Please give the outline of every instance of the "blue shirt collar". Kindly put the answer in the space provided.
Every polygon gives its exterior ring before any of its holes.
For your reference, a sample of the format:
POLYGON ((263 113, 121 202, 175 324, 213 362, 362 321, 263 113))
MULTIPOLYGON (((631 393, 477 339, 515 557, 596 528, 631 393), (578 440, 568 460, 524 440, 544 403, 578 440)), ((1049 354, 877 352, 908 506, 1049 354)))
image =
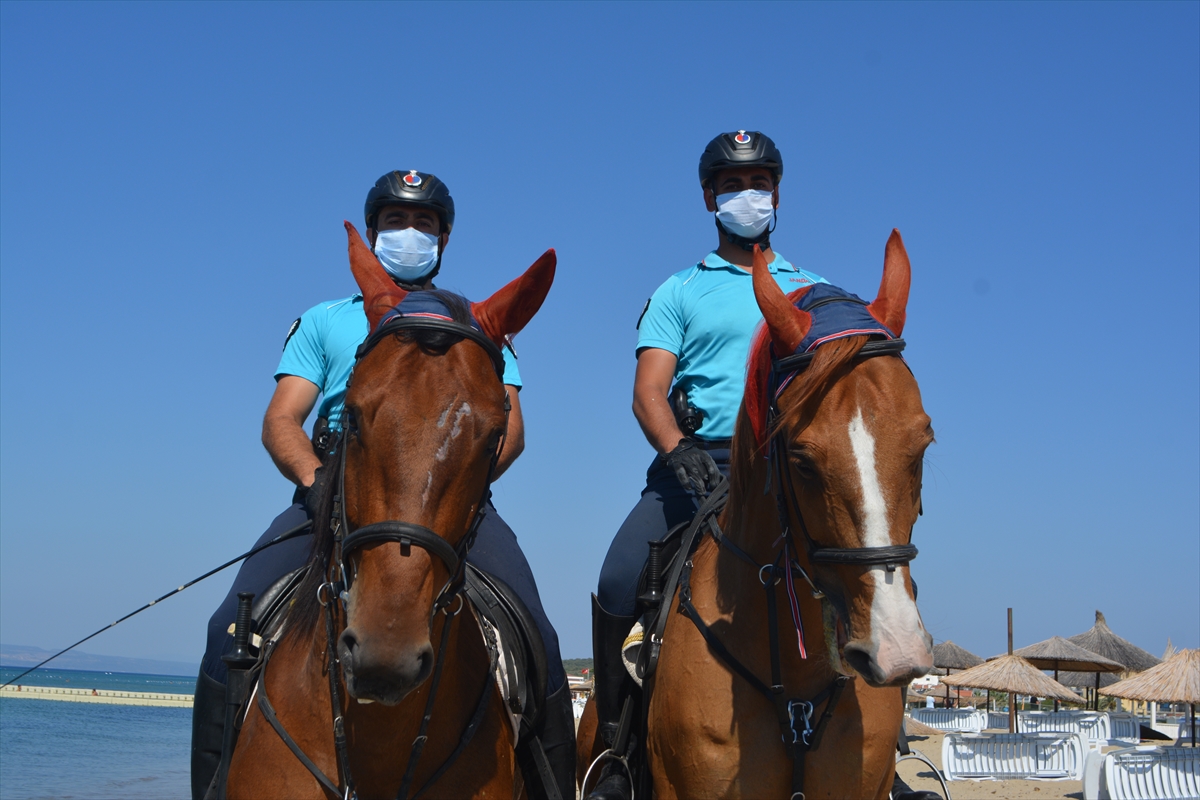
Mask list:
MULTIPOLYGON (((702 268, 711 269, 722 269, 749 276, 748 272, 717 255, 716 251, 711 251, 699 264, 702 268)), ((774 274, 781 270, 791 272, 799 272, 796 268, 776 252, 774 258, 768 265, 769 272, 774 274)))

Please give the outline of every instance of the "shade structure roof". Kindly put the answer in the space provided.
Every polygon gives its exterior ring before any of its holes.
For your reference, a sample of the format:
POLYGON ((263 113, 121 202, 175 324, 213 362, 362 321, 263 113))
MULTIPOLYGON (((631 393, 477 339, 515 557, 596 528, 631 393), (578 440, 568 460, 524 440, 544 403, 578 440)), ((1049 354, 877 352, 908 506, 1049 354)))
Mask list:
POLYGON ((1081 672, 1122 672, 1127 668, 1122 664, 1090 651, 1059 636, 1055 636, 1044 641, 1017 650, 1013 653, 1020 656, 1039 669, 1048 670, 1056 670, 1069 669, 1081 672))
POLYGON ((941 682, 952 685, 1011 692, 1068 701, 1083 704, 1084 699, 1066 687, 1047 676, 1023 658, 1014 654, 1009 654, 945 678, 941 682))
POLYGON ((1100 690, 1103 694, 1135 700, 1160 702, 1200 703, 1200 649, 1180 650, 1166 661, 1145 671, 1100 690))
POLYGON ((957 669, 964 670, 984 663, 983 659, 957 645, 951 641, 946 641, 933 646, 933 662, 936 667, 947 669, 957 669))
POLYGON ((1126 670, 1141 671, 1161 663, 1159 659, 1115 634, 1107 625, 1103 614, 1097 609, 1095 625, 1087 632, 1067 638, 1069 641, 1099 655, 1121 664, 1126 670))
POLYGON ((1119 674, 1113 673, 1081 672, 1075 671, 1060 671, 1057 680, 1065 686, 1092 689, 1097 685, 1097 676, 1100 688, 1113 685, 1120 680, 1119 674))

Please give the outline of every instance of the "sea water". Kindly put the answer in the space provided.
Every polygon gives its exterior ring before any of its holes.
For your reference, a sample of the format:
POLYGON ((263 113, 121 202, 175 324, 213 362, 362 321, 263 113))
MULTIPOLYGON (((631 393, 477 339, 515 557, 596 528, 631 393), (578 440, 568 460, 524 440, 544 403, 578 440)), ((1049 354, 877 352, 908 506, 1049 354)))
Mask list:
MULTIPOLYGON (((34 798, 67 798, 82 800, 131 797, 137 800, 186 800, 190 795, 190 755, 191 709, 111 705, 0 697, 0 799, 15 800, 34 798)), ((195 678, 179 676, 61 670, 39 670, 21 679, 20 685, 62 686, 87 689, 192 694, 195 678)), ((18 675, 23 670, 0 667, 0 684, 18 675)))

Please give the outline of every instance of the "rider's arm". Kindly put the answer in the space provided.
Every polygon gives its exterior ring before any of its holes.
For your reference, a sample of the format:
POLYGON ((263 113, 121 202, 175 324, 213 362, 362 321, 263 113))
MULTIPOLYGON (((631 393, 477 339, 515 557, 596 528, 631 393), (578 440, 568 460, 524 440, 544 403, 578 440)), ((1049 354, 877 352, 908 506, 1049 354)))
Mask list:
POLYGON ((684 437, 676 422, 668 401, 668 396, 678 360, 676 355, 666 350, 650 347, 639 352, 634 384, 633 411, 649 443, 661 454, 671 452, 684 437))
POLYGON ((511 465, 523 451, 525 446, 523 418, 520 405, 518 387, 511 385, 504 385, 509 397, 511 408, 509 414, 504 444, 498 461, 494 478, 499 478, 511 465))
POLYGON ((287 479, 301 486, 310 486, 314 479, 314 472, 321 464, 303 427, 304 423, 316 404, 319 394, 319 387, 307 379, 292 375, 281 375, 263 420, 262 442, 279 470, 287 479))

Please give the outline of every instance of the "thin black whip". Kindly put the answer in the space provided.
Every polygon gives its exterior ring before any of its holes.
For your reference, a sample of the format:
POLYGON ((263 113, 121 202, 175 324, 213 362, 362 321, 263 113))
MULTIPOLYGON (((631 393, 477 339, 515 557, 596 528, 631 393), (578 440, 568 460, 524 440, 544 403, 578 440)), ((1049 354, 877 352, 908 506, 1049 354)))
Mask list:
POLYGON ((236 557, 148 603, 47 658, 8 681, 0 685, 0 689, 9 686, 35 670, 92 638, 166 599, 244 559, 254 555, 267 548, 292 538, 310 529, 313 524, 310 520, 281 534, 273 539, 236 557))

